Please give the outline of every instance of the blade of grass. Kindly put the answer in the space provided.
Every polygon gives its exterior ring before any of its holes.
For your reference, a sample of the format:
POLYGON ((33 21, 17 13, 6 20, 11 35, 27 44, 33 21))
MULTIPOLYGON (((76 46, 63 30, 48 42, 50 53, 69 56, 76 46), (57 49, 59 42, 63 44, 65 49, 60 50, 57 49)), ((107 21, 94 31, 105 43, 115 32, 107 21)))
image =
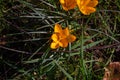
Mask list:
MULTIPOLYGON (((79 39, 78 43, 77 41, 76 44, 71 47, 71 49, 74 49, 80 46, 81 44, 79 39)), ((84 43, 89 40, 91 40, 91 39, 96 37, 98 34, 96 34, 90 37, 91 38, 86 39, 83 41, 84 43)))
POLYGON ((69 74, 60 66, 56 60, 53 60, 53 61, 59 68, 69 79, 69 80, 73 80, 73 78, 69 75, 71 74, 69 74))

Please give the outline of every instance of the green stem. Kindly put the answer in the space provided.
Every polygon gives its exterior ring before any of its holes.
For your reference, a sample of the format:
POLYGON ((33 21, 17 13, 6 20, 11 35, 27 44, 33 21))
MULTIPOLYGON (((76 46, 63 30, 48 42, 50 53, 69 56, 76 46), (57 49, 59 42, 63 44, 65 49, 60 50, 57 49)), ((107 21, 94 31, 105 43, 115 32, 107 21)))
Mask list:
POLYGON ((84 40, 83 42, 84 38, 84 27, 82 25, 82 30, 81 39, 81 43, 80 56, 80 70, 82 74, 83 78, 83 80, 86 80, 87 75, 85 63, 84 58, 84 40))

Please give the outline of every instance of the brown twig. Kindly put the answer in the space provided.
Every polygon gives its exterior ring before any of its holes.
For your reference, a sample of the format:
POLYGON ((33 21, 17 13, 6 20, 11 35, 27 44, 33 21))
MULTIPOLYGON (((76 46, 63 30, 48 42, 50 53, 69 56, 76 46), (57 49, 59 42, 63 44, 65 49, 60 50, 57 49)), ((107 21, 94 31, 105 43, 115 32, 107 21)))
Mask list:
POLYGON ((92 50, 96 49, 99 50, 109 48, 114 48, 120 46, 120 43, 116 43, 114 44, 102 46, 95 46, 88 49, 88 50, 92 50))
MULTIPOLYGON (((14 52, 25 54, 32 54, 32 53, 24 51, 22 51, 10 48, 2 46, 0 46, 0 48, 14 52)), ((35 53, 38 54, 44 54, 44 52, 37 52, 39 53, 35 53)))
POLYGON ((11 51, 19 53, 28 54, 32 54, 29 52, 27 52, 14 49, 8 48, 9 47, 0 46, 0 48, 11 51))
POLYGON ((31 38, 33 37, 29 34, 23 29, 18 26, 19 25, 13 24, 13 23, 6 20, 4 20, 4 21, 18 29, 19 31, 23 32, 29 36, 31 38))

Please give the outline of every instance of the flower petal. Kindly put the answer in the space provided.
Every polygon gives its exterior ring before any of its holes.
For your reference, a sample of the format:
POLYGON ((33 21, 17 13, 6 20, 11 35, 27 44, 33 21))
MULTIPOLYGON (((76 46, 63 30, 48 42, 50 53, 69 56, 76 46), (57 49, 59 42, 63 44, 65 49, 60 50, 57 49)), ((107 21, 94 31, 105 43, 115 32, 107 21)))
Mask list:
POLYGON ((91 7, 84 7, 79 10, 85 15, 90 15, 90 13, 93 13, 97 10, 95 8, 91 7))
POLYGON ((52 42, 50 46, 52 49, 55 49, 59 47, 59 44, 54 42, 52 42))
POLYGON ((77 4, 79 7, 86 6, 87 6, 90 1, 91 0, 77 0, 77 4))
POLYGON ((67 47, 68 46, 68 42, 67 39, 62 39, 61 41, 60 39, 59 45, 62 47, 67 47))
POLYGON ((98 0, 91 0, 87 6, 91 7, 95 7, 98 3, 98 0))
POLYGON ((68 39, 68 42, 72 42, 76 40, 76 36, 72 35, 69 35, 67 39, 68 39))
POLYGON ((51 39, 55 42, 57 42, 59 39, 59 34, 58 33, 54 33, 53 35, 52 33, 51 39))
POLYGON ((76 7, 76 0, 69 0, 71 1, 67 0, 59 0, 63 8, 63 9, 67 11, 76 7))
POLYGON ((62 29, 61 25, 57 24, 55 24, 54 32, 57 33, 55 32, 60 33, 62 32, 62 29))
POLYGON ((61 4, 65 4, 65 0, 59 0, 61 4))
POLYGON ((77 4, 79 8, 80 11, 85 15, 89 15, 91 13, 95 12, 96 10, 94 7, 98 4, 98 0, 77 0, 77 4))
POLYGON ((64 29, 63 30, 63 34, 67 36, 69 36, 70 33, 68 27, 64 29))

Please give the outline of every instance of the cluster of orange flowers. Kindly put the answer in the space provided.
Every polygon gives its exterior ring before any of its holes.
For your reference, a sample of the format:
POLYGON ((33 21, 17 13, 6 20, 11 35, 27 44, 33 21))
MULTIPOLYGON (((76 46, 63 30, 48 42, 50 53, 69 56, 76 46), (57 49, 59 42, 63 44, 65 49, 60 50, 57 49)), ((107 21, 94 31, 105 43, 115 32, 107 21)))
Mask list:
MULTIPOLYGON (((53 36, 52 34, 51 39, 54 41, 52 42, 50 47, 53 49, 55 49, 61 47, 66 47, 69 45, 67 44, 76 40, 76 37, 74 35, 70 34, 68 27, 64 29, 62 29, 61 25, 57 24, 55 26, 53 36)), ((98 0, 59 0, 61 4, 63 9, 67 11, 71 9, 73 9, 77 6, 78 6, 80 11, 85 15, 89 15, 89 14, 94 12, 97 10, 93 7, 96 7, 97 3, 98 5, 98 0)))
POLYGON ((97 3, 98 5, 98 0, 59 0, 64 10, 69 11, 67 10, 73 9, 77 6, 78 6, 80 11, 85 15, 89 15, 89 14, 94 12, 97 10, 93 7, 96 7, 97 3))

